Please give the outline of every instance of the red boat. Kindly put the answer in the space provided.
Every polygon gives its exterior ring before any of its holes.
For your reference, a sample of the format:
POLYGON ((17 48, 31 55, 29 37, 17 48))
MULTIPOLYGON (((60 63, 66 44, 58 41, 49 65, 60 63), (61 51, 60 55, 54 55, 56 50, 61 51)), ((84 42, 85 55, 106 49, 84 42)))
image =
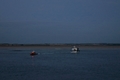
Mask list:
POLYGON ((38 54, 34 51, 33 51, 29 54, 32 55, 36 55, 38 54))

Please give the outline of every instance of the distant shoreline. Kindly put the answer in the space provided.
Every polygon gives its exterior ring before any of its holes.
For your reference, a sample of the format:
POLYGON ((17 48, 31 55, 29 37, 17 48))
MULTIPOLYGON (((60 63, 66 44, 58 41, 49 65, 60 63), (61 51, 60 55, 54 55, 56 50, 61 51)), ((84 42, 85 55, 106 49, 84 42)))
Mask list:
MULTIPOLYGON (((0 48, 72 48, 74 46, 70 45, 53 45, 49 46, 0 46, 0 48)), ((84 45, 80 46, 81 45, 75 45, 76 47, 81 48, 120 48, 120 46, 108 46, 102 45, 104 46, 100 45, 95 45, 83 46, 84 45)))
POLYGON ((120 43, 83 43, 79 44, 75 43, 77 44, 73 43, 71 43, 61 44, 63 43, 59 44, 52 44, 48 43, 40 44, 15 44, 5 43, 1 43, 0 46, 0 48, 73 48, 71 47, 75 46, 79 48, 111 48, 109 49, 114 48, 120 48, 120 43))

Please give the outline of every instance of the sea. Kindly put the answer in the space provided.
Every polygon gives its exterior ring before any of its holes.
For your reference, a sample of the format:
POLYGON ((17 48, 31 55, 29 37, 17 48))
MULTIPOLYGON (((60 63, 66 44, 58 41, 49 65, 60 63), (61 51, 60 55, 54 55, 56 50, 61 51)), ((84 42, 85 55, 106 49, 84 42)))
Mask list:
POLYGON ((0 80, 120 80, 120 48, 83 48, 78 52, 72 52, 70 48, 0 48, 0 80), (37 52, 39 54, 31 57, 30 54, 33 50, 37 52))

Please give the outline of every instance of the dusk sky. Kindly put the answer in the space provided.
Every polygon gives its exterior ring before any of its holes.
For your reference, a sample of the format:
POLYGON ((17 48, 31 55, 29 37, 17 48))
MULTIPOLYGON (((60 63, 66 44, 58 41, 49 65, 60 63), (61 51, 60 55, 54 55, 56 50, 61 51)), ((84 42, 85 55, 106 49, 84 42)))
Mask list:
POLYGON ((34 44, 39 43, 120 43, 120 0, 0 0, 0 43, 30 43, 34 44))

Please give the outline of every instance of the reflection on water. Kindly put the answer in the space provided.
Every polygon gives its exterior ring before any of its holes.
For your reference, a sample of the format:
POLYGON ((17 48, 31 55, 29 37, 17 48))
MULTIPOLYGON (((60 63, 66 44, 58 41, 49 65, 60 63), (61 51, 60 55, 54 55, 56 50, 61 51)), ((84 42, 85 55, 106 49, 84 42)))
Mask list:
POLYGON ((78 53, 78 51, 73 51, 70 53, 78 53))
POLYGON ((34 56, 31 56, 32 66, 36 65, 34 63, 34 56))

